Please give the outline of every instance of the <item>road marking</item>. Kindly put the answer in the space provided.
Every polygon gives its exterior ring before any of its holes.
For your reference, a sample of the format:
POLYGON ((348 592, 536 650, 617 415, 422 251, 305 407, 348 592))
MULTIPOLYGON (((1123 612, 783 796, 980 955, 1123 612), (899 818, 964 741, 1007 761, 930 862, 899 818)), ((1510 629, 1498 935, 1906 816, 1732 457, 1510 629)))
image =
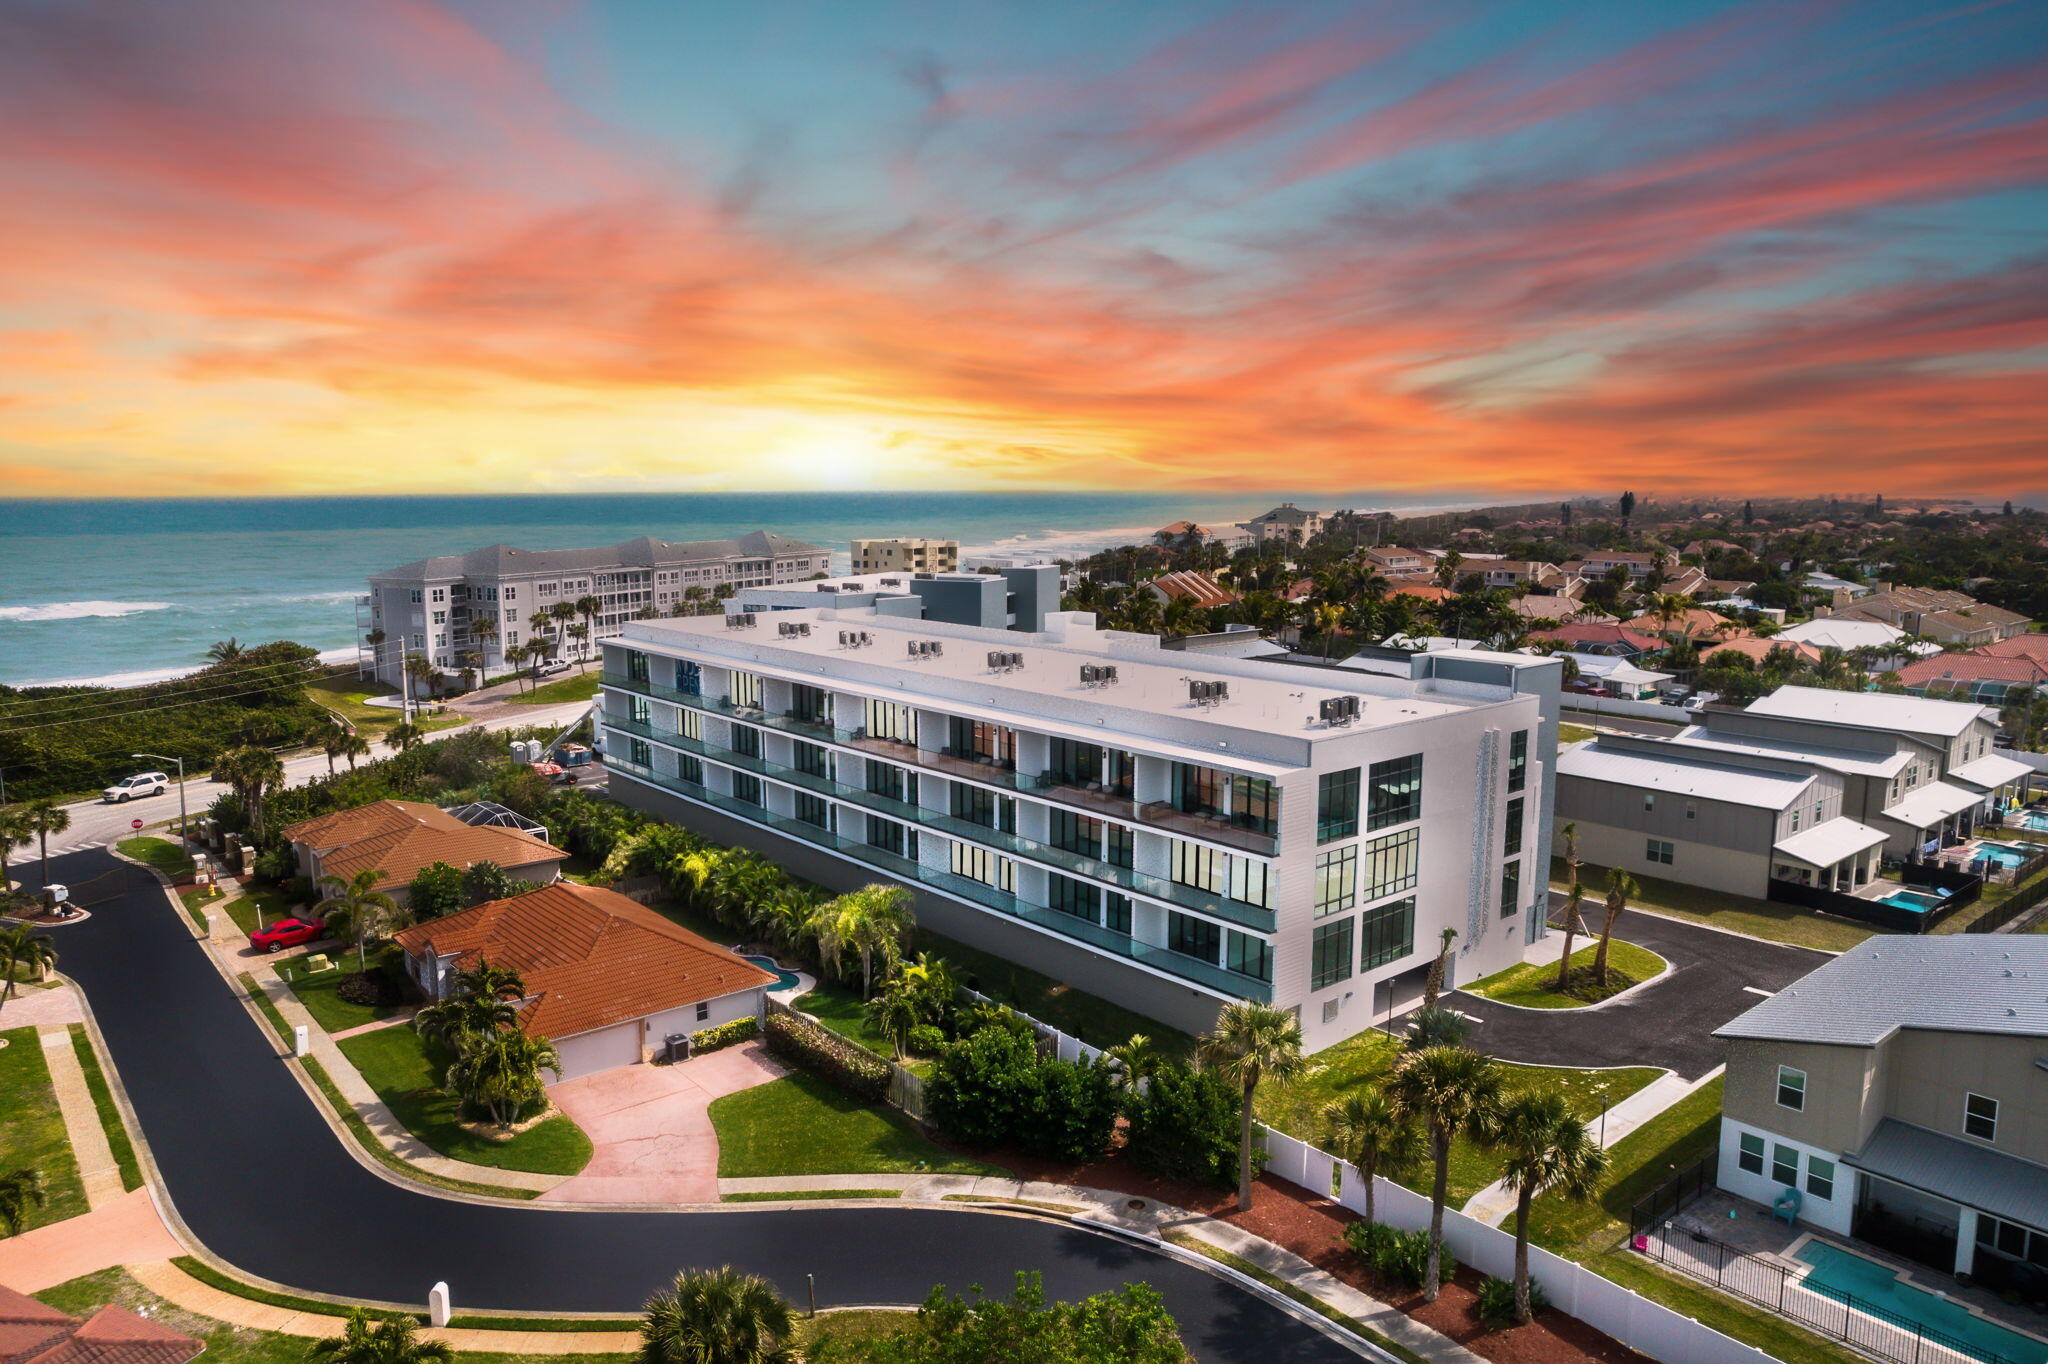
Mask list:
POLYGON ((1745 992, 1752 993, 1767 998, 1774 997, 1774 992, 1764 990, 1758 987, 1751 986, 1743 987, 1745 992))

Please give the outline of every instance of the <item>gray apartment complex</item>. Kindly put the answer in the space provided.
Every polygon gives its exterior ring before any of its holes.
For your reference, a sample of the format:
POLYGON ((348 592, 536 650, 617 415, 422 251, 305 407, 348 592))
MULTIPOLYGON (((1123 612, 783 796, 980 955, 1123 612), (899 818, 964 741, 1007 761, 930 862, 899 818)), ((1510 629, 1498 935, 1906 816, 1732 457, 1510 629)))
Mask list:
POLYGON ((381 630, 383 644, 360 643, 363 670, 398 686, 406 655, 424 655, 437 670, 459 670, 465 652, 483 653, 487 670, 502 665, 503 649, 532 640, 531 616, 592 596, 602 607, 592 623, 595 638, 615 635, 625 622, 648 611, 666 616, 688 602, 713 600, 723 590, 797 582, 830 570, 828 550, 775 532, 757 531, 727 540, 668 542, 645 536, 610 546, 559 550, 524 550, 502 545, 421 560, 370 577, 368 594, 357 603, 364 635, 381 630), (473 626, 485 618, 493 623, 487 638, 473 626))
POLYGON ((1937 1268, 2037 1297, 2048 1283, 2048 945, 2048 936, 1962 935, 1874 938, 1830 962, 1716 1031, 1729 1042, 1718 1171, 1721 1188, 1768 1206, 1796 1190, 1799 1220, 1837 1234, 1857 1236, 1937 1268))
POLYGON ((1418 656, 1404 678, 1166 651, 1155 637, 1098 630, 1089 614, 1047 612, 1032 631, 896 616, 868 603, 629 623, 605 644, 601 719, 613 798, 765 853, 826 886, 892 881, 912 889, 925 925, 1191 1031, 1207 1027, 1224 1001, 1250 997, 1297 1009, 1312 1049, 1352 1035, 1413 1002, 1445 926, 1458 929, 1456 976, 1471 979, 1520 961, 1527 940, 1545 931, 1550 789, 1545 755, 1553 751, 1562 666, 1535 656, 1451 651, 1418 656))

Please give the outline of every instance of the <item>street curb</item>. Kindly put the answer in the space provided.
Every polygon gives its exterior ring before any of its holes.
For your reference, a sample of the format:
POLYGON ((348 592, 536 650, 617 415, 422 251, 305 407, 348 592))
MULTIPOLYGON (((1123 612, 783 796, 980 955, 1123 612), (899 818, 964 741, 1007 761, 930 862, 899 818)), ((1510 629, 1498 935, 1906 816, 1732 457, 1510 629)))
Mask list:
POLYGON ((1597 1002, 1547 1009, 1534 1006, 1518 1005, 1484 995, 1465 987, 1458 987, 1455 993, 1466 993, 1491 1005, 1540 1014, 1559 1014, 1576 1015, 1607 1007, 1627 998, 1639 991, 1666 979, 1679 970, 1670 959, 1650 948, 1631 942, 1630 945, 1657 957, 1663 964, 1663 969, 1653 976, 1637 982, 1616 994, 1597 1002))

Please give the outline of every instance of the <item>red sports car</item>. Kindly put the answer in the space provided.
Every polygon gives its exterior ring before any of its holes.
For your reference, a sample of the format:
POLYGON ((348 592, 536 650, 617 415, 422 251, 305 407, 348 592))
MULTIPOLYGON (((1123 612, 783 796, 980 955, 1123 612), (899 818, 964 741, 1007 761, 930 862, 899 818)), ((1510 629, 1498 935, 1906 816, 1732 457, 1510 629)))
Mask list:
POLYGON ((289 917, 274 923, 250 936, 251 945, 265 952, 275 952, 281 948, 295 946, 317 940, 327 935, 327 930, 322 922, 289 917))

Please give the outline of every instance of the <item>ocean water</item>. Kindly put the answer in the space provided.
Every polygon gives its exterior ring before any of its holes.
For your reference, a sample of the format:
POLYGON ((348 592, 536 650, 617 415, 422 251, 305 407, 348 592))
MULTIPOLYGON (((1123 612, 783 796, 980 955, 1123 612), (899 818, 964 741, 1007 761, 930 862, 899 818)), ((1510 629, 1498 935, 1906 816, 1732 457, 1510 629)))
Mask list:
POLYGON ((1070 557, 1137 540, 1172 520, 1233 521, 1291 499, 1305 506, 1397 508, 1402 504, 1366 494, 834 493, 722 494, 30 501, 0 502, 0 682, 18 685, 80 680, 137 682, 180 673, 200 665, 210 643, 233 635, 246 644, 286 637, 338 657, 350 651, 356 636, 354 601, 371 573, 431 555, 503 543, 533 549, 607 544, 644 534, 676 541, 727 537, 758 528, 779 531, 832 548, 843 571, 851 538, 904 534, 959 539, 965 554, 1070 557))

